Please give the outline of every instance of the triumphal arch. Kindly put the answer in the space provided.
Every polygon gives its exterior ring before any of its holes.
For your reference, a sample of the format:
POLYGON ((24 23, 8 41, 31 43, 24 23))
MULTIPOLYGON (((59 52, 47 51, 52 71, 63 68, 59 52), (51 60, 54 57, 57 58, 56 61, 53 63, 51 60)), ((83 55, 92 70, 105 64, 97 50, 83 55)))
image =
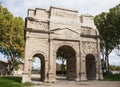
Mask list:
POLYGON ((80 15, 79 16, 78 11, 72 9, 68 9, 60 7, 54 7, 52 6, 48 12, 46 9, 37 8, 35 9, 29 9, 28 12, 28 16, 26 17, 25 24, 25 39, 26 39, 24 68, 22 79, 22 82, 31 82, 31 78, 32 62, 33 57, 39 57, 41 60, 41 81, 50 82, 55 82, 56 80, 56 56, 58 51, 60 51, 64 53, 67 61, 67 70, 66 79, 69 80, 75 80, 79 81, 86 80, 95 80, 102 79, 102 75, 100 57, 100 48, 99 33, 94 24, 94 19, 92 16, 88 15, 80 15))

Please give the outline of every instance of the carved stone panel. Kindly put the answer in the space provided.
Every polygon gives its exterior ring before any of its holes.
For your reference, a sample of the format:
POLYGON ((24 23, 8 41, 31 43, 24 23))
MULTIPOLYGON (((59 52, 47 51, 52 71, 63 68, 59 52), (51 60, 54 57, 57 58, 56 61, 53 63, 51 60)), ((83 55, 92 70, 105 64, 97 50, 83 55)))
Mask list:
POLYGON ((46 22, 34 21, 29 21, 29 28, 31 28, 37 30, 48 30, 48 23, 46 22))
POLYGON ((93 42, 83 41, 82 44, 82 54, 86 55, 87 54, 96 54, 97 52, 97 43, 93 42))
POLYGON ((77 16, 76 12, 74 12, 66 10, 57 9, 53 9, 52 14, 52 15, 61 17, 65 17, 72 18, 73 19, 77 17, 77 16))
POLYGON ((83 34, 86 35, 96 35, 96 30, 88 27, 83 27, 82 26, 81 31, 82 36, 83 34))

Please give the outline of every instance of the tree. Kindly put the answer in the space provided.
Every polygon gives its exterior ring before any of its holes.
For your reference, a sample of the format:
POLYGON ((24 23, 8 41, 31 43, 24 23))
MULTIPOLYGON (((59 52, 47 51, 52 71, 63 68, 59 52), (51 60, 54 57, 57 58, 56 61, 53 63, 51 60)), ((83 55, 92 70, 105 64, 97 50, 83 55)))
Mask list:
POLYGON ((111 52, 114 48, 115 48, 119 49, 117 51, 118 55, 120 55, 119 52, 120 54, 120 4, 116 6, 115 7, 110 9, 108 13, 104 13, 104 12, 100 14, 95 17, 95 25, 96 25, 98 30, 99 30, 101 42, 100 46, 101 44, 101 53, 103 57, 104 61, 105 59, 107 71, 109 71, 109 57, 108 57, 111 52))
POLYGON ((116 46, 117 41, 116 38, 118 38, 118 34, 116 34, 116 30, 114 30, 115 16, 113 14, 109 13, 106 13, 104 12, 100 14, 95 17, 95 25, 96 25, 98 30, 99 30, 101 42, 100 46, 101 44, 101 49, 100 50, 103 58, 106 64, 106 71, 109 71, 109 55, 116 46))
POLYGON ((116 71, 114 70, 120 70, 120 66, 110 65, 110 70, 116 71))
POLYGON ((62 61, 61 68, 62 76, 64 73, 65 67, 64 62, 65 64, 66 58, 64 52, 63 52, 59 50, 57 52, 57 59, 62 61))
POLYGON ((114 22, 113 22, 115 34, 116 36, 115 35, 116 39, 116 47, 115 47, 117 50, 117 52, 116 52, 119 57, 120 57, 120 4, 116 6, 115 7, 110 9, 110 13, 112 16, 114 22))
POLYGON ((8 73, 9 75, 12 74, 13 69, 14 70, 21 58, 23 58, 24 54, 24 23, 21 17, 15 17, 9 12, 7 8, 3 8, 0 4, 0 37, 1 35, 0 40, 0 52, 7 57, 8 61, 8 73))

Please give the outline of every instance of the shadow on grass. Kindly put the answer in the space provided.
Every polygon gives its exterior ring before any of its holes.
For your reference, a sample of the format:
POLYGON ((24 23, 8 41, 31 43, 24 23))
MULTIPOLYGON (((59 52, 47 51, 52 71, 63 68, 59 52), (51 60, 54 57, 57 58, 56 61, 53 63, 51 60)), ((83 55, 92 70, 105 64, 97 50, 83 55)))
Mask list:
POLYGON ((21 80, 22 82, 22 77, 12 76, 0 76, 0 87, 30 87, 32 84, 33 86, 33 84, 29 82, 22 84, 21 80))
POLYGON ((22 77, 12 76, 1 76, 0 78, 2 79, 15 81, 16 82, 21 83, 22 79, 22 77))
POLYGON ((0 76, 0 87, 22 87, 21 82, 22 77, 21 79, 21 77, 17 77, 7 76, 0 76))
POLYGON ((109 81, 120 81, 120 74, 113 74, 107 75, 108 74, 104 75, 104 80, 109 81))

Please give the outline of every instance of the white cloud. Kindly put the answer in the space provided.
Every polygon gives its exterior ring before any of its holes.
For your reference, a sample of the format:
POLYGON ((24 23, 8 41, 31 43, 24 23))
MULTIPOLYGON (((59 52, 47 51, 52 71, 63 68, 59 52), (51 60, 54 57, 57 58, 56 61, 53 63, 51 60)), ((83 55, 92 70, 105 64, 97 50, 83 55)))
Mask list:
POLYGON ((110 53, 109 58, 109 60, 110 64, 115 65, 120 65, 120 57, 116 55, 116 50, 114 50, 110 53))
POLYGON ((7 7, 15 16, 20 16, 25 17, 27 14, 27 9, 30 8, 43 8, 50 9, 48 8, 52 5, 61 6, 69 8, 72 8, 78 10, 80 14, 88 14, 95 15, 100 13, 104 11, 108 11, 110 7, 111 8, 115 6, 120 3, 120 0, 103 0, 105 1, 97 0, 89 0, 91 1, 85 0, 11 0, 13 1, 9 0, 3 0, 1 1, 3 5, 7 7))
POLYGON ((6 57, 0 53, 0 60, 7 61, 6 57))

